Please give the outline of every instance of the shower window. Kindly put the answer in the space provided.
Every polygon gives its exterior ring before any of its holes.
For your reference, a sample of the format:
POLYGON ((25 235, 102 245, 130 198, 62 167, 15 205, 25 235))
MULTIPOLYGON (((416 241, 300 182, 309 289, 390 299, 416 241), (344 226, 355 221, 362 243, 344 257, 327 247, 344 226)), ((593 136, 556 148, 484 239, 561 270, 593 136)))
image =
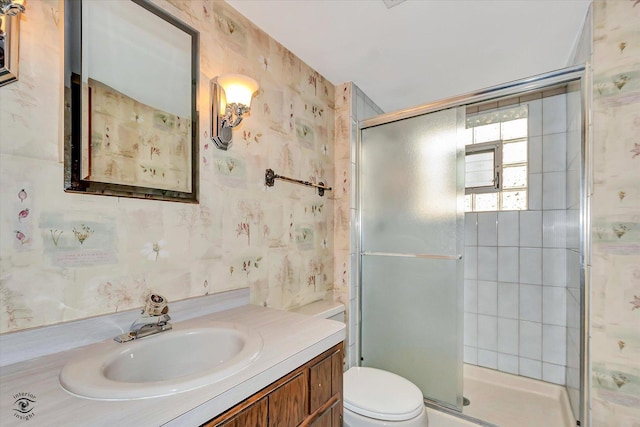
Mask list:
POLYGON ((466 116, 465 195, 465 212, 510 210, 527 210, 528 164, 528 106, 523 105, 514 107, 484 112, 466 116))
POLYGON ((494 192, 500 188, 500 170, 502 161, 501 150, 501 144, 498 142, 487 142, 487 143, 467 145, 465 159, 465 190, 466 194, 477 193, 494 192))

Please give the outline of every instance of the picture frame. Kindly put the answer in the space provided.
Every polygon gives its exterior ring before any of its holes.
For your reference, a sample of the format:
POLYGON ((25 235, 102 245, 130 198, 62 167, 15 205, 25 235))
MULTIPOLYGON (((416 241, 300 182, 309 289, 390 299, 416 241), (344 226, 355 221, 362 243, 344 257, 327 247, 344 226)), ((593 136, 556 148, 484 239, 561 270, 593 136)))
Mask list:
POLYGON ((198 115, 196 101, 198 66, 199 32, 147 0, 116 2, 108 0, 65 0, 65 21, 68 25, 65 40, 65 191, 104 195, 196 203, 198 199, 198 115))
POLYGON ((19 34, 20 14, 15 16, 5 15, 0 15, 0 87, 18 80, 19 43, 19 34))

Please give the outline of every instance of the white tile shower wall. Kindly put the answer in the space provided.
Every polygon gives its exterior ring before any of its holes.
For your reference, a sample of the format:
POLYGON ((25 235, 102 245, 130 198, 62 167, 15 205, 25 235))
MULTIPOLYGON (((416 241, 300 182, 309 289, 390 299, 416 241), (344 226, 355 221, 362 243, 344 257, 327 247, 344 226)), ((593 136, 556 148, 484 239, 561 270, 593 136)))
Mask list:
POLYGON ((569 312, 579 312, 579 304, 570 305, 575 299, 567 295, 568 239, 566 232, 568 225, 567 199, 574 200, 576 189, 568 188, 567 167, 568 162, 574 159, 576 137, 567 133, 568 106, 576 105, 574 100, 569 101, 566 93, 529 101, 529 211, 517 211, 466 213, 465 218, 465 311, 464 362, 565 385, 565 373, 567 369, 567 320, 569 312))
POLYGON ((503 212, 498 212, 498 246, 519 246, 519 213, 516 211, 505 211, 503 212))
POLYGON ((506 319, 519 319, 519 283, 498 283, 498 317, 506 319))

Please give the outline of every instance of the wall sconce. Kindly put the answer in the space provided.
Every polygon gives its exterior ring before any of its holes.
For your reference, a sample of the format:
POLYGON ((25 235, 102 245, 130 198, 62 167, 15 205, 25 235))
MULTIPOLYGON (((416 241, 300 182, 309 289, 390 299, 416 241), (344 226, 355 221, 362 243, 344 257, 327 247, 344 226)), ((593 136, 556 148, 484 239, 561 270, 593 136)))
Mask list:
POLYGON ((250 110, 250 105, 253 94, 258 90, 259 86, 257 81, 249 77, 239 74, 226 74, 215 78, 211 82, 211 139, 218 149, 227 150, 232 144, 232 129, 240 124, 243 119, 243 115, 248 114, 250 110))
POLYGON ((0 0, 0 15, 15 16, 25 11, 25 8, 23 4, 24 0, 0 0))

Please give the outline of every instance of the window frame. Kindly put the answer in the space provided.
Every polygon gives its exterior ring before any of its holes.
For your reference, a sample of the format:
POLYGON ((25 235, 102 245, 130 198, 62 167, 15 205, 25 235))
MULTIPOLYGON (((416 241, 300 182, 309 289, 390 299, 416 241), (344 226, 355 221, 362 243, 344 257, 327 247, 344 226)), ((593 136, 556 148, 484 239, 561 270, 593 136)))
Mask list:
POLYGON ((497 140, 482 143, 465 145, 465 157, 470 154, 474 154, 486 152, 493 152, 494 156, 493 157, 494 163, 493 168, 494 184, 489 186, 467 187, 465 186, 465 195, 470 194, 499 193, 502 189, 502 150, 503 140, 497 140))

